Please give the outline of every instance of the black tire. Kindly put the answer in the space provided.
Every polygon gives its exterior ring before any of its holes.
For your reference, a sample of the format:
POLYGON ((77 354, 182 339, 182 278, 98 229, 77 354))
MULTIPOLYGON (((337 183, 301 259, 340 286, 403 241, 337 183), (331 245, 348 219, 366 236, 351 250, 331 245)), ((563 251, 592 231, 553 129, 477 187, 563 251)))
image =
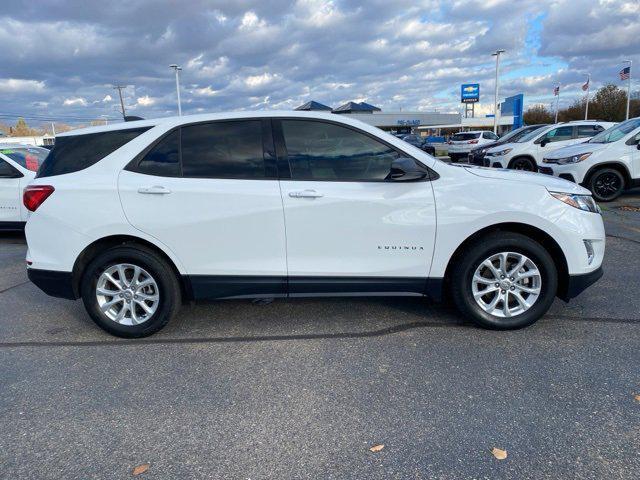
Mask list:
POLYGON ((607 202, 612 201, 619 197, 625 188, 625 180, 623 175, 618 170, 610 168, 603 168, 593 173, 590 177, 587 185, 596 200, 602 202, 607 202))
POLYGON ((545 248, 537 242, 526 236, 520 234, 508 232, 497 232, 477 239, 471 247, 466 250, 453 266, 450 281, 450 292, 455 305, 463 315, 480 327, 492 329, 503 330, 523 328, 534 323, 546 313, 554 301, 558 286, 558 274, 553 260, 545 248), (508 318, 491 315, 482 309, 475 300, 472 293, 472 278, 479 265, 491 255, 505 251, 523 254, 534 262, 541 274, 541 290, 538 298, 529 309, 515 316, 508 318))
POLYGON ((176 275, 167 262, 150 249, 137 245, 124 245, 111 248, 103 252, 91 261, 85 270, 81 279, 81 294, 86 310, 97 325, 106 331, 116 336, 126 338, 137 338, 149 336, 164 327, 179 310, 181 303, 181 289, 176 275), (132 264, 140 267, 150 274, 157 284, 159 296, 157 308, 149 319, 137 325, 123 325, 109 318, 101 311, 96 294, 97 283, 102 273, 110 267, 122 263, 132 264))
POLYGON ((517 157, 513 159, 509 164, 509 168, 511 169, 527 171, 536 172, 537 170, 537 166, 535 162, 531 159, 527 157, 517 157))

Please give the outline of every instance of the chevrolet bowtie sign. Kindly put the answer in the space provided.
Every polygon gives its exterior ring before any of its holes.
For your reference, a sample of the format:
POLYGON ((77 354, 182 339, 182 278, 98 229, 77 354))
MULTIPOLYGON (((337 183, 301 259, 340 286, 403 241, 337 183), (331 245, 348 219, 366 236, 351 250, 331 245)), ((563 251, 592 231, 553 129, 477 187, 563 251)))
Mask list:
POLYGON ((479 101, 479 83, 473 84, 461 84, 461 103, 475 103, 479 101))

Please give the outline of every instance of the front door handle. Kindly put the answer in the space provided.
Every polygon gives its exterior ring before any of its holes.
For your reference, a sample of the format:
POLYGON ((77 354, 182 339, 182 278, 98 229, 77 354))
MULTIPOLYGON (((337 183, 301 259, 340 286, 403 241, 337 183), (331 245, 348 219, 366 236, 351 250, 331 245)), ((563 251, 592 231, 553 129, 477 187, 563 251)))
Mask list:
POLYGON ((138 193, 145 194, 154 194, 161 195, 170 194, 171 192, 172 191, 163 186, 153 186, 151 187, 141 187, 138 189, 138 193))
POLYGON ((293 198, 320 198, 324 195, 314 190, 305 190, 303 191, 297 191, 289 192, 289 196, 293 198))

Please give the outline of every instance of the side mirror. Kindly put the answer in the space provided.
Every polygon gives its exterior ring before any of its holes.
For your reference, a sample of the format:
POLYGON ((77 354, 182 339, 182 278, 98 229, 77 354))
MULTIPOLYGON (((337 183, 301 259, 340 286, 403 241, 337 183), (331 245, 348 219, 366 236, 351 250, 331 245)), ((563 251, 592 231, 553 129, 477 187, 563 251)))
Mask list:
POLYGON ((639 150, 640 150, 640 142, 636 144, 636 148, 639 150))
POLYGON ((541 148, 542 147, 543 147, 547 146, 545 145, 549 143, 549 139, 548 138, 544 138, 540 143, 541 148))
POLYGON ((421 180, 427 177, 428 173, 425 169, 417 164, 414 159, 410 158, 402 157, 393 161, 389 175, 387 176, 387 180, 398 181, 412 181, 421 180))

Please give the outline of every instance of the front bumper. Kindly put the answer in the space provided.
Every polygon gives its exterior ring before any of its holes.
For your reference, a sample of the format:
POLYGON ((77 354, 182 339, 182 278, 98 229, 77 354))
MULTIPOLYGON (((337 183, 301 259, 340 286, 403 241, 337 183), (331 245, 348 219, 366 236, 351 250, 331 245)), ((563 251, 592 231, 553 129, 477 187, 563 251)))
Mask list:
POLYGON ((68 272, 27 268, 28 279, 48 295, 55 297, 75 300, 79 297, 78 293, 74 290, 72 273, 68 272))
POLYGON ((600 279, 603 275, 603 270, 601 266, 595 270, 586 274, 574 275, 569 275, 568 282, 564 291, 560 292, 559 296, 562 300, 567 301, 577 296, 586 289, 600 279))

